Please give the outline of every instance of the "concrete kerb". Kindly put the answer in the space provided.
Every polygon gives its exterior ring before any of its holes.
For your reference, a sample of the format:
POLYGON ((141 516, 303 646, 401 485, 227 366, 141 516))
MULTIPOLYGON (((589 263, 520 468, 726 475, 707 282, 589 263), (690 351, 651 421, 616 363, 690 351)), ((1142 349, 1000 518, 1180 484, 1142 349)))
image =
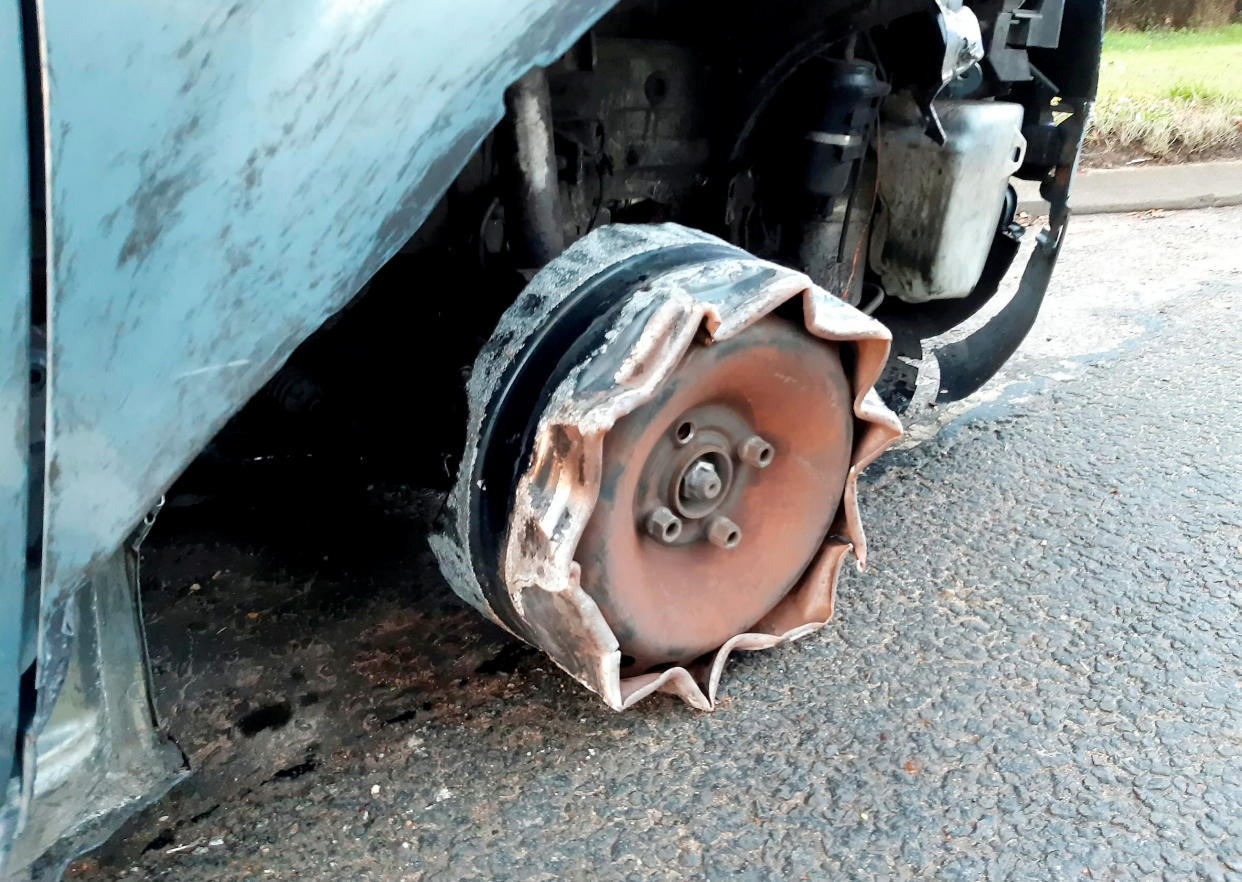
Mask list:
MULTIPOLYGON (((1082 170, 1075 181, 1070 203, 1075 214, 1121 213, 1157 209, 1173 210, 1242 205, 1242 160, 1172 165, 1136 165, 1110 169, 1082 170)), ((1039 195, 1038 183, 1019 180, 1016 184, 1019 200, 1019 210, 1034 215, 1046 214, 1047 204, 1039 195)))

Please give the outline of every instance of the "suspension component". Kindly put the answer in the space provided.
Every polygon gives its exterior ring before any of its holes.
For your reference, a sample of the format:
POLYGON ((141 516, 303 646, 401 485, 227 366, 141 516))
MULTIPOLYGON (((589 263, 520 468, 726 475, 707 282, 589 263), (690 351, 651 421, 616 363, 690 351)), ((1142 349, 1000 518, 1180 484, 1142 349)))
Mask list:
POLYGON ((848 192, 853 183, 857 164, 866 153, 870 134, 875 122, 879 102, 889 91, 888 85, 878 79, 874 63, 858 60, 835 60, 828 63, 826 98, 818 125, 806 134, 806 152, 804 185, 807 191, 820 199, 819 212, 824 217, 831 216, 835 201, 848 192))
POLYGON ((889 86, 878 78, 874 64, 852 58, 822 62, 826 67, 824 101, 817 126, 805 134, 803 213, 795 230, 797 264, 813 278, 852 304, 859 304, 864 277, 855 258, 874 208, 875 181, 873 163, 865 163, 881 99, 889 93, 889 86))

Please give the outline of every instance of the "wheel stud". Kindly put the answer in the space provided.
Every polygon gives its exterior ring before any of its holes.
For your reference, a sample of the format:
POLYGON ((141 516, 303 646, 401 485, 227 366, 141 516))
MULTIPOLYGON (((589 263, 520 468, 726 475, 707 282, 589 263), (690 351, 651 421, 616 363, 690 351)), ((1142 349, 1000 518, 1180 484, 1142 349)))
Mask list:
POLYGON ((648 517, 646 523, 646 528, 649 534, 658 541, 670 544, 678 539, 682 530, 682 521, 669 508, 662 506, 655 509, 648 517))
POLYGON ((746 464, 752 467, 760 469, 765 468, 772 463, 774 455, 774 447, 759 435, 752 435, 739 444, 737 450, 739 458, 746 464))
POLYGON ((737 524, 725 516, 716 516, 711 522, 708 529, 708 538, 715 545, 724 549, 731 549, 737 547, 741 539, 741 531, 737 524))

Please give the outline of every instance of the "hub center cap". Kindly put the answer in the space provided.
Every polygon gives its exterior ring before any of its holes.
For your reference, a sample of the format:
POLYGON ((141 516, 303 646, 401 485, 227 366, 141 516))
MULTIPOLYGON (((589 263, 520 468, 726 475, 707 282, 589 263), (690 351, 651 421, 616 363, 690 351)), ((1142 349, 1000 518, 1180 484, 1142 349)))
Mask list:
POLYGON ((694 462, 682 480, 681 493, 683 498, 695 502, 709 502, 718 498, 722 491, 723 485, 715 466, 705 457, 694 462))
POLYGON ((679 452, 663 443, 648 461, 648 468, 654 479, 653 486, 667 488, 667 504, 683 518, 700 519, 710 514, 729 498, 734 480, 734 465, 729 453, 728 439, 720 429, 706 429, 699 432, 699 441, 679 452))

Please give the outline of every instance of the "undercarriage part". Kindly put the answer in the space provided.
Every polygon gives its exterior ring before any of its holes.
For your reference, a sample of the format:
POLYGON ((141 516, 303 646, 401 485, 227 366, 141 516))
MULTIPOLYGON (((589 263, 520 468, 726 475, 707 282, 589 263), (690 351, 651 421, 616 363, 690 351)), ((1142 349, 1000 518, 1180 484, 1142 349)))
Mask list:
POLYGON ((1040 232, 1015 294, 991 320, 964 336, 954 333, 952 343, 931 339, 966 320, 994 295, 1017 252, 1016 236, 997 234, 982 277, 969 297, 959 301, 932 302, 906 308, 902 315, 889 308, 903 304, 886 304, 882 318, 894 332, 894 355, 883 379, 885 400, 901 411, 911 398, 920 371, 909 362, 935 360, 939 372, 937 400, 944 403, 970 396, 994 375, 1030 332, 1043 302, 1069 219, 1068 199, 1097 86, 1104 21, 1104 6, 1097 0, 1067 0, 1058 44, 1055 48, 1028 48, 1036 75, 1030 83, 1015 84, 1009 94, 1024 105, 1028 133, 1037 127, 1055 130, 1054 136, 1043 133, 1021 172, 1023 177, 1042 181, 1041 194, 1050 203, 1048 228, 1040 232))
POLYGON ((585 42, 589 52, 574 52, 548 68, 561 183, 561 209, 568 242, 616 219, 646 222, 656 218, 682 217, 691 203, 701 197, 712 154, 712 132, 721 115, 713 95, 719 83, 708 54, 691 42, 598 35, 585 42))
POLYGON ((874 226, 870 253, 872 268, 879 274, 888 293, 910 303, 967 297, 975 288, 984 267, 1009 186, 1009 177, 1022 166, 1026 145, 1021 133, 1023 110, 1020 104, 994 101, 950 100, 938 101, 939 115, 948 135, 945 145, 937 145, 925 137, 914 104, 896 99, 886 102, 879 152, 880 210, 874 226))
POLYGON ((995 316, 971 335, 940 348, 935 354, 940 367, 939 401, 959 400, 979 389, 1000 369, 1029 333, 1038 315, 1060 252, 1070 215, 1068 201, 1092 104, 1089 99, 1062 102, 1072 115, 1062 123, 1066 130, 1066 149, 1052 176, 1044 181, 1040 191, 1050 204, 1048 227, 1040 232, 1033 252, 1013 297, 995 316))
POLYGON ((828 91, 821 117, 816 127, 805 135, 806 148, 805 169, 801 185, 810 198, 798 236, 796 265, 814 279, 838 292, 843 300, 858 305, 864 274, 858 260, 864 230, 874 212, 876 191, 874 163, 867 160, 880 99, 888 93, 888 85, 878 79, 874 63, 859 60, 829 61, 826 80, 828 91))
POLYGON ((47 725, 37 737, 28 733, 24 754, 29 769, 37 755, 40 773, 28 794, 23 794, 22 818, 9 852, 0 856, 0 873, 6 879, 59 880, 70 858, 105 841, 132 812, 156 799, 187 774, 184 756, 161 730, 147 685, 149 678, 141 616, 133 601, 138 585, 138 547, 155 520, 153 511, 121 548, 97 563, 71 606, 73 618, 63 626, 76 637, 75 650, 69 661, 65 686, 54 705, 47 725))
POLYGON ((945 48, 940 70, 940 83, 942 87, 970 69, 983 59, 985 53, 980 26, 974 11, 963 4, 962 0, 936 0, 940 15, 939 20, 945 48))
POLYGON ((543 68, 535 67, 505 91, 505 131, 511 150, 511 166, 506 177, 506 231, 513 256, 519 267, 541 267, 559 254, 564 245, 559 206, 557 160, 554 148, 551 107, 547 77, 543 68))
POLYGON ((937 351, 936 358, 940 368, 940 386, 936 400, 943 402, 959 400, 979 389, 996 373, 1013 354, 1029 332, 1035 321, 1047 290, 1060 248, 1065 225, 1060 225, 1056 231, 1048 230, 1041 231, 1033 254, 1024 272, 1017 291, 1008 303, 982 329, 937 351))
POLYGON ((869 134, 874 124, 879 100, 888 93, 888 87, 877 78, 875 65, 868 61, 831 61, 828 76, 828 99, 819 124, 805 135, 807 152, 805 182, 806 190, 824 202, 817 209, 824 217, 831 214, 835 200, 846 194, 852 183, 858 161, 866 154, 869 134))
POLYGON ((1056 48, 1060 39, 1066 0, 1003 0, 1003 8, 992 18, 988 34, 987 63, 998 80, 1009 82, 1030 81, 1034 74, 1027 49, 1056 48))
POLYGON ((960 77, 969 78, 985 54, 979 20, 972 9, 964 5, 963 0, 935 0, 938 11, 937 21, 944 48, 937 74, 938 79, 914 89, 913 94, 922 115, 925 133, 937 144, 944 145, 948 137, 934 100, 952 83, 960 77))
POLYGON ((1011 186, 1007 193, 1005 207, 979 281, 967 298, 935 301, 914 305, 892 299, 885 301, 872 313, 889 328, 894 337, 889 362, 877 387, 886 403, 898 414, 904 413, 915 395, 919 371, 915 364, 924 358, 924 340, 934 338, 967 321, 994 297, 1018 254, 1024 230, 1015 220, 1018 196, 1011 186))
POLYGON ((697 708, 711 709, 725 660, 733 650, 770 648, 821 628, 831 616, 836 575, 848 552, 865 562, 865 543, 855 496, 857 474, 900 434, 900 424, 872 390, 887 356, 890 336, 884 327, 794 271, 753 257, 706 234, 671 225, 604 227, 582 239, 533 278, 503 319, 476 363, 468 389, 471 415, 461 469, 446 511, 447 523, 431 543, 454 591, 511 632, 545 650, 556 663, 619 710, 655 691, 675 693, 697 708), (802 309, 772 312, 785 303, 802 309))

